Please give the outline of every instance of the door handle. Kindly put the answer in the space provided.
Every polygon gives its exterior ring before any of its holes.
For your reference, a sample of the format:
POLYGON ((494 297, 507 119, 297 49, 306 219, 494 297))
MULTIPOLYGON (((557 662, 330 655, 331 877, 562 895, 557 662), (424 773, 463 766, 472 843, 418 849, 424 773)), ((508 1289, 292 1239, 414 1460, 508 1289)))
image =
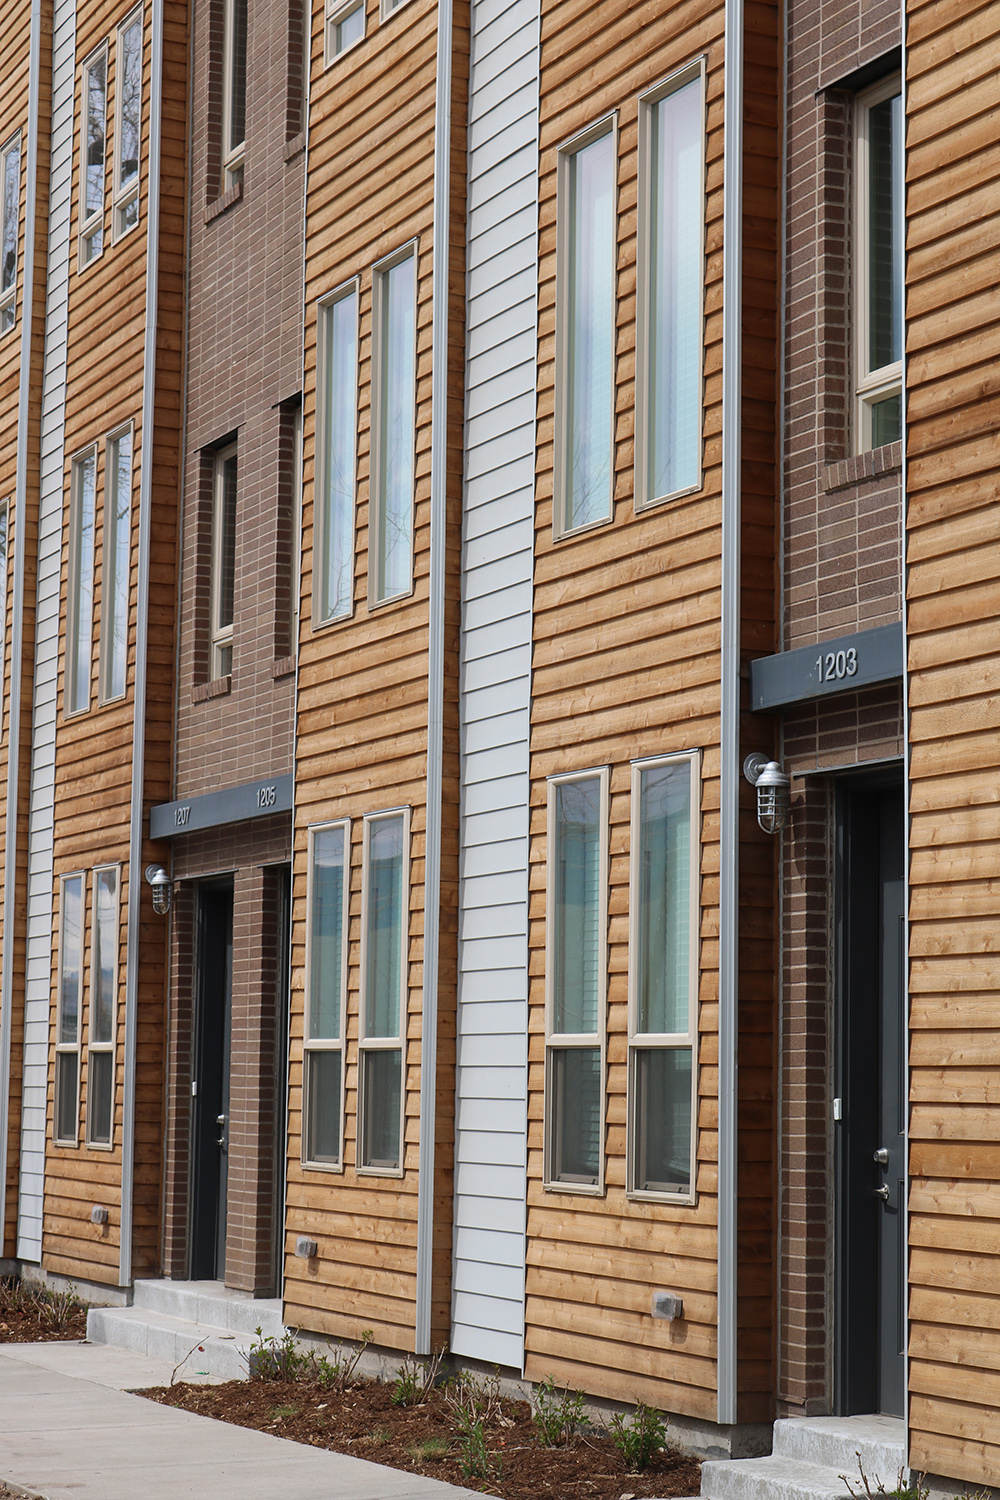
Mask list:
POLYGON ((890 1191, 888 1185, 883 1185, 873 1190, 875 1196, 885 1202, 889 1201, 890 1191))
MULTIPOLYGON (((217 1126, 224 1127, 226 1123, 226 1114, 221 1114, 217 1116, 217 1126)), ((226 1144, 224 1128, 216 1143, 220 1147, 225 1147, 226 1144)))

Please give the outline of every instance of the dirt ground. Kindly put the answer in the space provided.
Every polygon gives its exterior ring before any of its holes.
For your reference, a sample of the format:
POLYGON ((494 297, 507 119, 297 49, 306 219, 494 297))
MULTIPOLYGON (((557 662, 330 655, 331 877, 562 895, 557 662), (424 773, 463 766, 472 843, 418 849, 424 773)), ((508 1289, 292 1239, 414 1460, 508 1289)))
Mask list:
POLYGON ((502 1401, 484 1429, 484 1466, 489 1473, 469 1476, 463 1469, 463 1446, 455 1415, 440 1391, 418 1406, 393 1405, 393 1384, 364 1381, 339 1393, 313 1381, 251 1380, 208 1386, 183 1384, 141 1392, 159 1402, 295 1440, 349 1454, 511 1500, 644 1500, 648 1497, 697 1496, 701 1486, 698 1460, 663 1449, 644 1472, 631 1473, 607 1434, 586 1429, 558 1448, 542 1447, 532 1426, 530 1408, 526 1402, 502 1401))
POLYGON ((65 1294, 53 1294, 31 1288, 24 1283, 5 1279, 0 1282, 0 1344, 76 1340, 86 1338, 86 1308, 65 1294))

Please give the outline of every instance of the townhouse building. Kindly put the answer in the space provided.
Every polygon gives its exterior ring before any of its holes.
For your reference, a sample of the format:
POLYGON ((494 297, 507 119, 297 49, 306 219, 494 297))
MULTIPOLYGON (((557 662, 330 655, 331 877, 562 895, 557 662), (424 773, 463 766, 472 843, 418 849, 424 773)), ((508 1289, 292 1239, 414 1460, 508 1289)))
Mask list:
MULTIPOLYGON (((0 57, 0 551, 5 569, 0 1087, 4 1269, 74 1284, 166 1339, 139 1293, 224 1297, 310 1335, 490 1364, 530 1383, 550 1376, 601 1403, 650 1403, 695 1451, 736 1458, 770 1451, 776 1423, 871 1417, 937 1490, 1000 1482, 995 1291, 997 1088, 995 1033, 994 636, 997 4, 689 0, 587 8, 575 0, 142 0, 6 0, 0 57)), ((126 1337, 110 1313, 93 1336, 126 1337)))

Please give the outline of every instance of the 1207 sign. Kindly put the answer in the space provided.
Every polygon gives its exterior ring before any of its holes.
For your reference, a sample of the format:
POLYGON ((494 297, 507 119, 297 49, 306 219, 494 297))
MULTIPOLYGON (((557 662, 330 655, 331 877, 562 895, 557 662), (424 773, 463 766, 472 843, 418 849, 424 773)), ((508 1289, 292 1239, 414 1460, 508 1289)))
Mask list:
POLYGON ((841 681, 856 675, 858 671, 858 654, 855 646, 846 649, 828 652, 817 657, 815 665, 819 684, 823 684, 841 681))

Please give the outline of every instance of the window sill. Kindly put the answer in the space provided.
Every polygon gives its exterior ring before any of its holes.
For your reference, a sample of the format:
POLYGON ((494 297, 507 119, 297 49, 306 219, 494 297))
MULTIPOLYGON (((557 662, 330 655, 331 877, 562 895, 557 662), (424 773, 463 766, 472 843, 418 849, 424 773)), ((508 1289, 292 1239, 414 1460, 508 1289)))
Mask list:
POLYGON ((296 669, 296 658, 293 654, 285 657, 275 659, 272 663, 271 676, 276 680, 292 675, 296 669))
POLYGON ((192 689, 192 702, 197 703, 205 702, 215 698, 229 695, 231 691, 232 679, 231 674, 205 683, 196 684, 192 689))
POLYGON ((292 161, 305 150, 305 131, 300 131, 294 136, 286 141, 283 151, 283 156, 286 164, 292 161))
POLYGON ((204 213, 204 222, 208 224, 221 215, 233 205, 243 198, 243 183, 241 180, 207 206, 204 213))
POLYGON ((856 484, 900 472, 902 465, 902 445, 900 441, 867 451, 826 466, 822 474, 822 487, 827 492, 843 489, 856 484))

